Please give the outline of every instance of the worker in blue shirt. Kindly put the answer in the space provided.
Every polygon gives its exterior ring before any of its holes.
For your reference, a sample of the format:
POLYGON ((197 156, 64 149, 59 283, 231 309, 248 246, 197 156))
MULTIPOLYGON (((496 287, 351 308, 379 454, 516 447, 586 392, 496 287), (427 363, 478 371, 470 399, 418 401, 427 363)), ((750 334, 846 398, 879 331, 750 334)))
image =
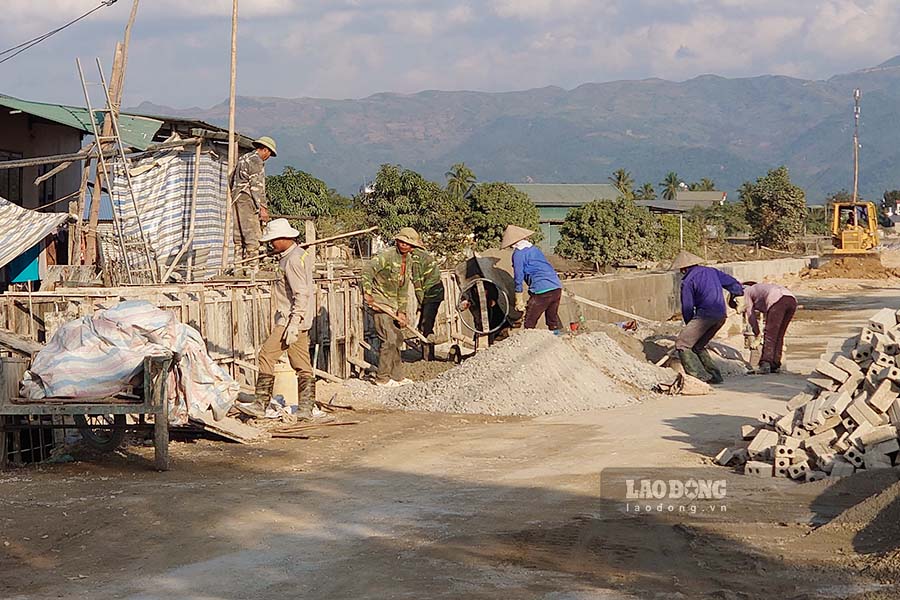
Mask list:
POLYGON ((672 270, 680 270, 682 274, 681 291, 682 316, 686 325, 677 337, 675 346, 685 372, 703 381, 717 384, 725 381, 707 349, 707 345, 726 322, 726 308, 723 291, 725 289, 734 297, 743 295, 743 287, 736 279, 721 271, 710 267, 702 266, 703 259, 683 250, 672 263, 672 270))
POLYGON ((504 232, 501 243, 501 248, 514 247, 512 258, 514 274, 517 310, 525 313, 524 328, 533 330, 543 313, 548 330, 555 331, 562 330, 558 312, 562 294, 562 284, 557 274, 540 249, 526 239, 536 232, 513 225, 508 225, 504 232), (528 285, 528 297, 526 302, 523 284, 528 285))

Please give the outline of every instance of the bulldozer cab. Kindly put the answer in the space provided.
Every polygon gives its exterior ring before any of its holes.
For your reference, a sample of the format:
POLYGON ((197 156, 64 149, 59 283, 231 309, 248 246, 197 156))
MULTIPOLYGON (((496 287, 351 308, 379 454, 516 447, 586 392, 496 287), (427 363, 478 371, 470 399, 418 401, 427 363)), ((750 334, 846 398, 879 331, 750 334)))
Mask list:
POLYGON ((864 254, 875 249, 879 245, 877 214, 875 205, 870 202, 835 202, 832 206, 832 239, 836 254, 864 254))

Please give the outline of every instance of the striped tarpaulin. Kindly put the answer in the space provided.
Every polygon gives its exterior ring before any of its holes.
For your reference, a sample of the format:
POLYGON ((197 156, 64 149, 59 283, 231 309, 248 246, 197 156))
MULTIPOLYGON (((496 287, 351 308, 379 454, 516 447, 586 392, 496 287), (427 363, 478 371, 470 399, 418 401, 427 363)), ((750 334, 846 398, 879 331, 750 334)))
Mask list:
MULTIPOLYGON (((213 276, 221 264, 225 216, 227 173, 227 164, 208 151, 201 152, 193 238, 190 242, 191 203, 194 183, 195 151, 187 148, 158 152, 131 164, 131 176, 134 201, 128 192, 124 173, 119 170, 115 177, 111 196, 113 204, 122 226, 122 234, 125 239, 138 240, 142 231, 163 274, 177 260, 176 272, 186 278, 189 263, 191 267, 190 280, 201 280, 213 276), (140 229, 136 217, 135 202, 140 220, 140 229), (186 246, 185 251, 179 256, 180 250, 186 246)), ((130 248, 130 254, 139 253, 138 248, 130 248)), ((233 250, 229 244, 229 265, 233 250)))
POLYGON ((34 246, 44 238, 53 233, 68 220, 69 216, 65 213, 41 213, 23 208, 0 196, 0 267, 4 266, 21 254, 34 246))

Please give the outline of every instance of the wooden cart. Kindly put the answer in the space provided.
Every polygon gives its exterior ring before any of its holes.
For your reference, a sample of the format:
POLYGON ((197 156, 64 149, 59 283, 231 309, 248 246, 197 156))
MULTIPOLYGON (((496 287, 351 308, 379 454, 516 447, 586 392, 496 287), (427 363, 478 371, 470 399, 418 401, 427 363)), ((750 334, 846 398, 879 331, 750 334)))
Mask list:
POLYGON ((7 437, 10 432, 25 427, 72 427, 65 425, 16 425, 8 423, 8 416, 25 415, 33 416, 48 415, 72 416, 86 442, 93 447, 105 451, 113 451, 121 444, 126 429, 141 429, 152 428, 154 433, 155 469, 162 471, 169 470, 168 449, 169 435, 168 422, 167 377, 173 361, 171 355, 145 357, 143 365, 143 381, 140 397, 120 396, 79 400, 46 398, 38 402, 11 396, 0 388, 0 468, 5 468, 7 457, 7 437), (126 415, 138 416, 138 424, 127 424, 126 415), (153 415, 153 424, 145 422, 146 415, 153 415))

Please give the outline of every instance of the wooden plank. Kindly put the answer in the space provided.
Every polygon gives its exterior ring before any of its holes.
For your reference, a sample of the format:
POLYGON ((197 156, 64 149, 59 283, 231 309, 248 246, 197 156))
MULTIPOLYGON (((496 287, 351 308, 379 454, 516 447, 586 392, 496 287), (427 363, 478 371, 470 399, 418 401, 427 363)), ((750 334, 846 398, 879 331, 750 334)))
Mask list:
POLYGON ((584 298, 568 291, 565 294, 574 301, 606 311, 621 316, 646 324, 652 324, 654 321, 626 311, 584 298))
POLYGON ((44 346, 42 344, 26 338, 10 331, 4 329, 0 329, 0 346, 2 346, 26 356, 32 356, 41 350, 44 346))
POLYGON ((199 418, 190 417, 189 421, 195 425, 209 432, 213 433, 229 440, 241 443, 250 443, 259 439, 262 435, 262 431, 254 427, 243 423, 236 419, 230 417, 226 417, 216 422, 211 411, 209 409, 199 418))

